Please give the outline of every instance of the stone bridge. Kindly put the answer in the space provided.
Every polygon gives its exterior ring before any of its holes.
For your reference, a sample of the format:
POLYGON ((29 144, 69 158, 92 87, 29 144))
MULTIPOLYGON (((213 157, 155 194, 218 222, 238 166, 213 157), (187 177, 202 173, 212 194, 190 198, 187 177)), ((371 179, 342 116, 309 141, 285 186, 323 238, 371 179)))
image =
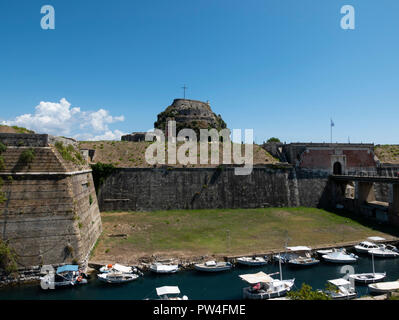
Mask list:
POLYGON ((381 176, 373 174, 369 175, 330 175, 332 197, 331 198, 335 207, 343 206, 346 209, 376 218, 378 220, 392 223, 399 226, 399 178, 395 177, 381 176), (378 200, 376 196, 375 187, 376 184, 382 184, 387 186, 388 194, 388 202, 378 200))

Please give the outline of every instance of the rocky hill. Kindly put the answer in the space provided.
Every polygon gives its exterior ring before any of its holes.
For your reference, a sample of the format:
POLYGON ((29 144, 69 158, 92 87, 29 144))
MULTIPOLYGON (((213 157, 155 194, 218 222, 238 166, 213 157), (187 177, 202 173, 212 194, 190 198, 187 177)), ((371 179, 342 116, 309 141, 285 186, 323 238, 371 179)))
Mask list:
POLYGON ((218 131, 227 127, 221 116, 214 113, 209 104, 201 101, 184 99, 175 99, 172 104, 157 116, 157 120, 154 124, 155 128, 163 130, 165 132, 166 123, 169 118, 176 120, 176 128, 177 132, 184 128, 189 128, 194 130, 199 138, 199 129, 207 129, 214 128, 218 130, 218 131))

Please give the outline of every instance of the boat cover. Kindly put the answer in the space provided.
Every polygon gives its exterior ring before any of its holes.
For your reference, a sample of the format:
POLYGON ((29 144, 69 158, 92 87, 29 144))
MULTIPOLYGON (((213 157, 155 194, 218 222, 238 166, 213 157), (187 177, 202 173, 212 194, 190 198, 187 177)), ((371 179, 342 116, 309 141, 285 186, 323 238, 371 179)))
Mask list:
POLYGON ((78 271, 79 266, 77 265, 63 265, 65 266, 58 267, 56 273, 69 272, 74 271, 78 271))
POLYGON ((126 273, 130 273, 132 271, 130 267, 127 267, 119 264, 115 264, 114 266, 113 264, 113 269, 117 270, 118 271, 126 273))
POLYGON ((165 265, 156 263, 153 267, 154 267, 155 270, 160 271, 169 271, 174 270, 178 268, 178 265, 165 265))
POLYGON ((256 284, 261 282, 264 283, 269 283, 273 281, 274 279, 267 274, 266 274, 263 272, 259 272, 254 274, 249 274, 239 275, 239 277, 250 284, 256 284))
POLYGON ((328 280, 328 282, 336 286, 340 286, 349 285, 351 284, 351 282, 345 279, 341 278, 338 279, 328 280))
POLYGON ((366 238, 370 240, 373 241, 384 241, 387 239, 377 236, 374 236, 366 238))
POLYGON ((378 289, 383 290, 399 290, 399 281, 395 281, 391 282, 385 282, 377 283, 370 285, 378 289))
POLYGON ((157 295, 159 296, 171 294, 180 294, 180 290, 179 290, 178 286, 162 286, 164 287, 156 288, 157 295))
POLYGON ((293 247, 287 247, 285 248, 291 251, 311 251, 312 249, 306 246, 297 246, 293 247))

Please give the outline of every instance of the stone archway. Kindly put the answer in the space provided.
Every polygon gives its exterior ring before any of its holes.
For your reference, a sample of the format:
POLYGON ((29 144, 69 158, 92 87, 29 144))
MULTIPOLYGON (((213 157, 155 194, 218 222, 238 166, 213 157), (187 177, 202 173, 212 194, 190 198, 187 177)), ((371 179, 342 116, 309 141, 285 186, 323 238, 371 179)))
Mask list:
POLYGON ((342 165, 341 163, 337 161, 337 162, 334 163, 333 168, 333 174, 336 175, 342 175, 342 165))

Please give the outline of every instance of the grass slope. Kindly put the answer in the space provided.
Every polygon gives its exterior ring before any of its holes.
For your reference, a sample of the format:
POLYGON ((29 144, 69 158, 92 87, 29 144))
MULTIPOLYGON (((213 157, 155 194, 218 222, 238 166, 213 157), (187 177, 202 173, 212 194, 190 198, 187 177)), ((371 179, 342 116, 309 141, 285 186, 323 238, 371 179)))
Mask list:
POLYGON ((348 217, 342 216, 320 209, 299 207, 299 208, 231 209, 197 210, 180 210, 145 212, 102 212, 103 227, 104 231, 94 253, 93 260, 100 261, 108 260, 129 262, 141 257, 156 254, 166 257, 191 257, 203 255, 233 255, 265 252, 269 250, 283 248, 288 236, 290 245, 306 245, 310 246, 360 240, 372 235, 387 236, 384 232, 374 230, 372 226, 366 226, 348 217), (110 234, 127 234, 127 238, 109 237, 110 234))

